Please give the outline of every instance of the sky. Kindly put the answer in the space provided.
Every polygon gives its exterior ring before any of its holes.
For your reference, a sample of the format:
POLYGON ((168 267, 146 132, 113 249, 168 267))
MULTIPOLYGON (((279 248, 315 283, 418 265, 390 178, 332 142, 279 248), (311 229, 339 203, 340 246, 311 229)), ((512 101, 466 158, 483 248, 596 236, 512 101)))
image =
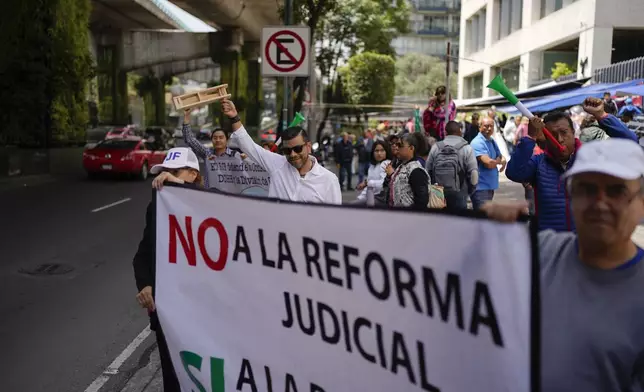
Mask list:
POLYGON ((167 0, 152 0, 160 6, 164 8, 173 14, 186 26, 186 30, 193 32, 211 32, 216 31, 214 28, 167 0))

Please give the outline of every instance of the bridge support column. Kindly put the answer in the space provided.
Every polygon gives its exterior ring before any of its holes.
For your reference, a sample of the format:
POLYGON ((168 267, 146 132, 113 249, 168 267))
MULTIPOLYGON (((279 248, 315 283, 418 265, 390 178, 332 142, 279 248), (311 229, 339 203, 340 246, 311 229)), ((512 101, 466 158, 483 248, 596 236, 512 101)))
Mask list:
POLYGON ((145 114, 145 125, 151 126, 152 125, 162 126, 166 124, 166 113, 165 90, 165 80, 164 80, 153 75, 148 75, 143 77, 141 86, 143 91, 141 91, 144 100, 145 114))
POLYGON ((121 38, 119 34, 109 36, 109 38, 118 38, 112 42, 106 43, 97 42, 97 51, 96 56, 98 72, 98 89, 99 103, 98 108, 100 121, 105 124, 127 124, 129 121, 127 78, 127 72, 120 70, 120 60, 122 55, 121 44, 120 45, 121 38))
POLYGON ((259 128, 261 121, 262 99, 262 81, 261 70, 259 60, 260 59, 259 52, 260 43, 255 43, 247 42, 244 47, 244 56, 246 59, 247 65, 246 69, 247 77, 247 94, 246 123, 250 126, 259 128))

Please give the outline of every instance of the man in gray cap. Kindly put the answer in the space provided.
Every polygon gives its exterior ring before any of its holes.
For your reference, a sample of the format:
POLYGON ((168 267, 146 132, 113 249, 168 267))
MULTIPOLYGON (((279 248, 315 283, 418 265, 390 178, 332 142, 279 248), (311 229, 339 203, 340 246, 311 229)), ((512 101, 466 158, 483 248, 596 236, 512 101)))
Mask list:
MULTIPOLYGON (((638 144, 622 139, 609 139, 583 145, 572 168, 565 174, 567 187, 571 200, 573 217, 577 226, 577 233, 546 231, 539 232, 539 253, 541 266, 542 390, 552 392, 644 391, 644 261, 644 251, 630 239, 644 215, 644 151, 638 144)), ((501 221, 513 221, 527 209, 525 202, 491 202, 482 207, 491 218, 501 221)))

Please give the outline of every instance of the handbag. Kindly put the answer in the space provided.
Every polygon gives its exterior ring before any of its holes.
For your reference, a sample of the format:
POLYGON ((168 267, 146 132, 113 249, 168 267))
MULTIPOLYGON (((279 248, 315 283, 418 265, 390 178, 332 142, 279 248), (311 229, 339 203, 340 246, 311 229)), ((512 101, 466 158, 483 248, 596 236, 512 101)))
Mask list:
POLYGON ((446 204, 444 192, 444 187, 439 185, 435 185, 429 184, 429 197, 428 208, 434 208, 441 209, 446 207, 446 204))

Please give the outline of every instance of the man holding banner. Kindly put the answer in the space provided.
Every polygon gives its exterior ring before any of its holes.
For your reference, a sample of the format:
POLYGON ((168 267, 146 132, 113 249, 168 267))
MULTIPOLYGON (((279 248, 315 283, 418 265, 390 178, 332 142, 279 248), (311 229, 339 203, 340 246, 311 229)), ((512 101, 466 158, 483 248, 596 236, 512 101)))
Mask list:
POLYGON ((242 125, 234 104, 225 98, 222 102, 222 110, 232 123, 233 133, 230 140, 235 145, 252 160, 256 162, 271 175, 271 179, 268 193, 269 197, 301 202, 335 204, 342 204, 341 192, 337 176, 319 164, 312 154, 311 143, 305 130, 298 126, 287 128, 281 135, 281 142, 280 149, 283 155, 278 154, 268 151, 255 143, 242 125))

